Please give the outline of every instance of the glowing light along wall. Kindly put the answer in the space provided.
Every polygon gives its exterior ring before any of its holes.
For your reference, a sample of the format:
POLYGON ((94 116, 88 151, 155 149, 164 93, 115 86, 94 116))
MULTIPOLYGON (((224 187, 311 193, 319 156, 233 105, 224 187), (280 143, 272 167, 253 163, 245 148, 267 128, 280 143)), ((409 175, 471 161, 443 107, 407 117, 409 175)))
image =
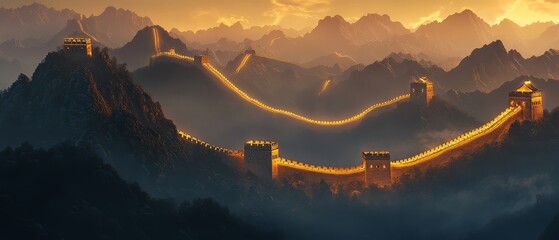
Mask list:
POLYGON ((431 159, 440 155, 446 151, 460 147, 478 138, 490 133, 506 122, 517 114, 522 110, 522 107, 509 107, 495 118, 480 127, 479 127, 461 135, 456 138, 449 141, 436 147, 406 159, 399 160, 395 160, 390 163, 393 168, 408 167, 412 166, 431 160, 431 159))
POLYGON ((154 49, 156 53, 160 53, 161 52, 160 45, 160 41, 158 29, 156 27, 152 27, 153 35, 154 49))
POLYGON ((160 52, 150 57, 153 59, 160 57, 170 57, 182 60, 189 62, 194 62, 194 57, 192 57, 175 53, 169 52, 160 52))
POLYGON ((245 54, 242 60, 237 68, 235 72, 237 74, 241 71, 250 58, 252 54, 245 54))
POLYGON ((178 134, 182 137, 181 138, 191 143, 195 144, 200 145, 211 150, 213 150, 231 155, 236 156, 243 157, 244 155, 243 151, 241 150, 237 150, 229 149, 213 145, 206 142, 202 140, 196 138, 182 131, 178 130, 178 134))
POLYGON ((286 167, 318 173, 337 175, 346 175, 364 172, 366 167, 362 164, 356 166, 346 167, 338 167, 324 166, 314 165, 287 159, 283 158, 279 158, 272 163, 286 167))
POLYGON ((271 112, 280 114, 305 122, 317 125, 327 126, 331 126, 342 125, 357 121, 364 117, 370 112, 378 108, 390 105, 410 98, 410 94, 402 95, 387 101, 375 104, 369 107, 363 111, 353 116, 344 119, 338 120, 320 120, 312 119, 290 111, 282 109, 269 106, 254 98, 250 96, 235 85, 226 77, 209 63, 204 63, 203 65, 207 70, 213 74, 227 86, 243 99, 264 110, 271 112))
POLYGON ((324 82, 320 91, 319 94, 320 95, 324 92, 326 91, 329 86, 331 82, 331 80, 329 79, 324 82))

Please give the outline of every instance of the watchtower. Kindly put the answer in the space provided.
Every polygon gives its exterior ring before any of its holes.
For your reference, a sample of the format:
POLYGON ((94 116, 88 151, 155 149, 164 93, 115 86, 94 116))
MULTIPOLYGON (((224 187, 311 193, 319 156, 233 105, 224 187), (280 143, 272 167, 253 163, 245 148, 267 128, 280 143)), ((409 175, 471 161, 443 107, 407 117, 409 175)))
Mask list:
POLYGON ((195 63, 200 64, 198 65, 202 65, 206 63, 209 63, 209 59, 207 55, 195 55, 194 58, 195 63))
POLYGON ((67 37, 69 38, 64 38, 64 43, 63 47, 64 51, 69 52, 69 53, 84 56, 91 57, 92 55, 92 49, 91 38, 67 37))
POLYGON ((433 83, 430 81, 425 77, 422 77, 416 80, 415 80, 410 83, 410 88, 411 102, 414 102, 419 104, 423 106, 428 106, 434 94, 433 83))
POLYGON ((245 54, 256 55, 256 51, 251 47, 249 47, 245 52, 245 54))
POLYGON ((245 168, 253 173, 259 177, 263 179, 272 179, 278 176, 278 172, 277 165, 273 162, 279 158, 279 147, 278 143, 270 141, 256 141, 252 140, 245 143, 244 148, 244 160, 245 168))
POLYGON ((390 157, 390 153, 386 151, 381 151, 379 152, 376 151, 372 152, 362 152, 362 160, 365 167, 365 178, 367 186, 376 185, 381 188, 391 185, 391 178, 390 157))
POLYGON ((518 106, 522 106, 522 110, 521 114, 522 120, 536 121, 543 118, 543 100, 541 91, 534 86, 531 81, 525 81, 521 86, 514 91, 509 93, 509 104, 511 107, 518 106))

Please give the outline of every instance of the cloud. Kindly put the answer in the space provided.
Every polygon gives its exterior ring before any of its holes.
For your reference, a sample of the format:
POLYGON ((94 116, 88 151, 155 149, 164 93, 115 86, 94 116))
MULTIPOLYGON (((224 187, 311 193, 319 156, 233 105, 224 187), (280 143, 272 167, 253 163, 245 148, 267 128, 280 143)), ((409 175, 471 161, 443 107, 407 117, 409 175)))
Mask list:
POLYGON ((327 12, 330 7, 330 0, 271 0, 272 9, 264 13, 264 15, 273 18, 273 24, 276 25, 280 23, 286 16, 291 16, 308 19, 309 18, 315 18, 321 13, 327 12))
POLYGON ((219 24, 224 24, 230 26, 238 22, 243 23, 248 23, 248 19, 246 17, 242 16, 231 16, 227 17, 220 17, 216 22, 219 24))
POLYGON ((517 0, 507 5, 503 5, 506 7, 502 8, 506 10, 501 14, 499 15, 495 18, 495 23, 499 23, 500 22, 504 19, 510 16, 517 8, 521 2, 521 0, 517 0))
POLYGON ((410 27, 414 29, 417 28, 422 25, 428 23, 435 21, 439 21, 442 20, 441 13, 443 9, 444 8, 441 8, 431 13, 430 15, 422 17, 416 22, 410 24, 410 27))
POLYGON ((559 0, 532 0, 534 1, 529 1, 529 8, 535 11, 540 12, 551 15, 555 15, 559 14, 559 0))

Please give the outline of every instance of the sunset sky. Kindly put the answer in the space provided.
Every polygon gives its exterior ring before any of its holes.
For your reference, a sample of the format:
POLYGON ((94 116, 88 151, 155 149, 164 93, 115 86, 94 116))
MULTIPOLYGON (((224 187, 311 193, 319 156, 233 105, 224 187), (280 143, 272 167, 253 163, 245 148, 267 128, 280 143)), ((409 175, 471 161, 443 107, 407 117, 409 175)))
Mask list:
POLYGON ((131 10, 142 16, 149 16, 155 23, 167 28, 175 27, 184 30, 194 30, 211 27, 221 23, 230 24, 239 21, 245 26, 278 24, 290 28, 300 29, 316 25, 317 21, 327 15, 341 15, 349 21, 354 21, 363 15, 370 13, 388 14, 395 20, 402 22, 406 27, 414 28, 423 23, 443 19, 450 14, 461 11, 466 8, 470 9, 491 24, 497 23, 504 18, 508 18, 522 25, 528 24, 536 21, 550 21, 559 22, 559 0, 427 0, 423 1, 411 0, 263 0, 245 0, 241 1, 221 0, 204 0, 200 1, 188 0, 101 0, 87 1, 65 0, 0 0, 0 6, 7 8, 15 7, 36 2, 57 8, 69 8, 88 15, 101 13, 105 7, 110 5, 131 10))

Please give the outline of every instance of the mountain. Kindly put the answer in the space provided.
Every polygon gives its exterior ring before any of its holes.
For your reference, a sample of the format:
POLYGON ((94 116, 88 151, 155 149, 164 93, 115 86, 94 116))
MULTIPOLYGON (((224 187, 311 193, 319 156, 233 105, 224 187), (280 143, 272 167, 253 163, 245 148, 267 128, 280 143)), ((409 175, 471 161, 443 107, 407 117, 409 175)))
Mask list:
POLYGON ((64 141, 77 142, 87 142, 93 145, 107 161, 111 163, 128 179, 152 178, 172 169, 179 163, 195 158, 204 158, 201 149, 180 140, 175 125, 163 115, 160 105, 152 100, 141 88, 134 84, 128 71, 121 65, 110 59, 106 51, 95 49, 93 57, 88 58, 71 55, 63 51, 51 52, 37 68, 31 80, 23 74, 4 92, 0 94, 0 130, 3 134, 0 138, 0 146, 17 145, 26 141, 38 146, 50 146, 64 141))
POLYGON ((340 67, 343 70, 347 69, 350 67, 359 64, 350 56, 341 54, 337 52, 324 56, 319 57, 301 65, 308 67, 323 66, 332 67, 336 65, 340 67))
POLYGON ((231 213, 228 208, 222 206, 212 199, 196 199, 192 201, 181 201, 178 205, 173 200, 153 198, 136 185, 125 182, 113 168, 105 163, 95 152, 94 147, 82 146, 59 145, 47 150, 37 150, 27 143, 15 148, 6 148, 0 152, 0 191, 2 195, 0 199, 0 223, 0 239, 119 239, 258 239, 279 239, 268 230, 251 225, 231 213))
POLYGON ((384 40, 392 36, 399 35, 409 34, 410 30, 404 27, 402 23, 398 22, 392 21, 388 15, 369 14, 362 17, 359 20, 352 24, 354 31, 355 37, 359 43, 357 44, 362 44, 375 41, 379 41, 384 40))
POLYGON ((50 38, 57 32, 65 26, 67 20, 77 18, 81 15, 69 9, 57 10, 53 8, 49 8, 44 5, 36 3, 32 4, 23 6, 18 8, 12 8, 8 9, 4 8, 0 8, 0 42, 14 38, 22 40, 32 38, 45 40, 50 38))
MULTIPOLYGON (((369 14, 362 17, 354 23, 350 23, 340 15, 331 16, 327 16, 319 20, 316 26, 308 33, 301 37, 293 38, 280 37, 273 41, 273 44, 259 44, 264 50, 259 50, 268 54, 266 56, 293 62, 308 62, 321 56, 325 56, 335 52, 342 52, 355 58, 362 63, 361 59, 370 59, 370 57, 365 57, 359 46, 373 42, 384 41, 397 36, 409 35, 410 31, 399 22, 391 20, 388 15, 369 14)), ((368 51, 367 55, 372 55, 368 51)))
POLYGON ((236 58, 228 63, 225 69, 234 83, 249 94, 277 106, 286 107, 293 109, 297 109, 297 103, 305 100, 300 100, 301 95, 306 96, 306 94, 301 94, 305 89, 313 88, 317 94, 322 82, 335 76, 341 73, 341 69, 334 67, 323 67, 304 68, 294 64, 264 57, 257 55, 252 55, 241 69, 240 66, 245 55, 241 54, 236 58))
POLYGON ((21 64, 18 60, 14 59, 13 60, 9 60, 0 55, 0 91, 7 88, 13 81, 13 79, 16 79, 19 74, 23 71, 21 64))
POLYGON ((131 11, 112 7, 107 7, 104 12, 97 16, 84 17, 68 20, 66 27, 56 34, 49 42, 48 47, 51 49, 58 45, 67 36, 75 32, 88 36, 101 45, 114 48, 115 47, 120 47, 132 39, 137 32, 142 29, 153 24, 148 17, 140 17, 131 11))
MULTIPOLYGON (((171 62, 160 62, 134 71, 134 79, 151 95, 160 102, 166 115, 171 117, 179 125, 191 130, 193 136, 203 136, 204 140, 217 145, 237 149, 242 148, 243 141, 253 139, 268 139, 280 142, 282 157, 318 164, 345 166, 360 163, 360 154, 363 149, 373 148, 392 149, 398 157, 403 157, 449 138, 478 124, 475 120, 443 101, 437 101, 429 111, 410 104, 401 104, 376 110, 360 121, 355 123, 337 127, 324 127, 312 125, 275 113, 264 110, 244 100, 218 80, 213 78, 193 64, 179 64, 171 62), (395 123, 399 126, 397 130, 385 126, 395 123), (416 121, 425 118, 431 121, 416 121), (336 142, 336 147, 332 147, 332 142, 336 142)), ((347 117, 363 110, 351 105, 355 96, 348 94, 346 98, 335 98, 337 105, 352 106, 352 108, 335 108, 336 103, 324 105, 323 109, 297 105, 286 109, 317 119, 334 119, 347 117)), ((318 98, 318 88, 311 93, 301 94, 308 98, 318 98)), ((409 93, 408 81, 399 93, 409 93)), ((283 107, 283 105, 270 104, 267 100, 256 98, 260 101, 269 104, 273 107, 283 107)), ((359 103, 369 106, 377 101, 359 103)))
POLYGON ((550 27, 540 34, 534 41, 534 46, 536 49, 536 51, 544 51, 550 48, 559 48, 559 24, 550 27))
POLYGON ((126 43, 123 47, 111 50, 111 55, 116 57, 121 61, 127 64, 128 67, 133 70, 148 65, 150 57, 156 54, 158 50, 163 51, 168 51, 173 48, 178 54, 188 55, 192 56, 193 54, 189 51, 184 43, 178 39, 171 37, 165 29, 159 26, 152 26, 150 27, 146 27, 136 33, 134 37, 130 42, 126 43))
POLYGON ((470 55, 463 59, 457 67, 448 72, 447 79, 444 83, 447 89, 455 89, 461 91, 472 91, 479 90, 484 92, 488 92, 493 90, 500 86, 505 82, 522 75, 530 75, 535 77, 546 78, 559 79, 559 65, 556 64, 559 59, 559 51, 551 49, 540 56, 536 56, 526 59, 518 52, 514 50, 507 51, 502 42, 498 40, 475 50, 470 55))
POLYGON ((92 16, 83 20, 84 28, 95 36, 100 42, 109 47, 115 48, 116 47, 120 47, 131 40, 138 31, 148 26, 152 26, 153 24, 149 17, 140 17, 131 11, 119 8, 111 7, 107 7, 104 12, 97 16, 92 16))
MULTIPOLYGON (((436 66, 430 66, 411 60, 388 57, 381 61, 377 61, 367 66, 361 70, 352 71, 347 79, 340 79, 331 86, 329 92, 323 94, 313 102, 313 108, 324 109, 329 109, 337 111, 343 110, 343 112, 354 112, 358 110, 367 107, 372 103, 383 101, 409 92, 409 82, 420 77, 425 76, 434 81, 441 80, 445 73, 443 70, 436 66)), ((441 87, 434 84, 437 89, 441 87)))
POLYGON ((493 40, 493 37, 490 25, 470 10, 467 9, 463 11, 449 16, 441 22, 436 21, 419 27, 414 34, 423 35, 431 39, 431 44, 440 44, 447 47, 449 51, 462 56, 466 54, 472 49, 476 47, 487 43, 493 40))
MULTIPOLYGON (((90 33, 89 30, 84 27, 85 18, 81 18, 68 20, 66 27, 60 31, 52 38, 47 42, 41 46, 37 50, 47 52, 57 48, 64 42, 64 38, 70 37, 83 38, 91 38, 93 46, 102 47, 106 46, 96 37, 94 33, 90 33)), ((27 48, 23 50, 28 50, 27 48)))
POLYGON ((175 28, 171 29, 170 34, 174 37, 180 38, 183 42, 191 44, 195 43, 202 44, 210 44, 215 42, 222 38, 225 38, 237 42, 241 42, 246 39, 255 40, 272 31, 276 31, 278 30, 283 32, 287 35, 293 37, 299 36, 302 32, 292 29, 287 29, 277 25, 255 26, 248 28, 244 28, 240 22, 237 22, 229 26, 223 23, 215 27, 194 31, 180 31, 175 28))
POLYGON ((544 79, 526 76, 521 76, 506 82, 498 88, 488 93, 484 93, 479 91, 470 92, 466 93, 452 90, 439 95, 441 98, 478 119, 485 121, 491 118, 502 109, 509 104, 504 100, 508 99, 508 93, 521 86, 524 81, 529 80, 540 90, 541 90, 544 97, 543 104, 544 108, 550 110, 559 107, 559 97, 555 93, 559 91, 559 80, 544 79))
POLYGON ((559 213, 555 215, 555 216, 553 219, 546 228, 545 230, 540 237, 539 240, 550 240, 555 239, 559 237, 559 213))
POLYGON ((462 91, 471 91, 478 90, 488 92, 502 85, 503 83, 520 75, 526 75, 528 71, 522 64, 523 58, 516 50, 507 51, 501 41, 496 41, 479 48, 475 49, 471 54, 462 60, 458 66, 449 72, 448 82, 445 82, 450 88, 462 91))
POLYGON ((520 26, 516 23, 508 19, 504 19, 498 24, 492 26, 492 30, 495 37, 503 42, 507 46, 514 49, 522 50, 526 49, 526 44, 527 46, 529 40, 532 40, 533 35, 528 35, 523 27, 520 26))

